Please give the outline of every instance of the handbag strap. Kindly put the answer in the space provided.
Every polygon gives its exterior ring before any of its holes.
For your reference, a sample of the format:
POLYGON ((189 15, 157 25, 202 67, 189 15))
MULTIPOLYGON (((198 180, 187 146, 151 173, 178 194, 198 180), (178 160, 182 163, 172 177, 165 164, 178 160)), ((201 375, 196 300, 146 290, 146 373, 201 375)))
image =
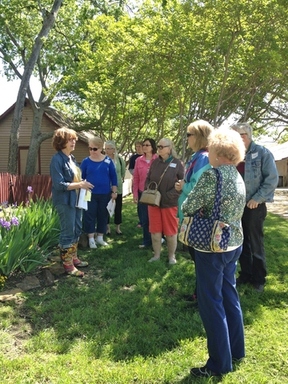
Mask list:
POLYGON ((173 157, 163 172, 159 180, 157 187, 158 188, 167 170, 174 159, 173 157))
POLYGON ((222 193, 221 195, 222 185, 222 175, 218 169, 216 168, 212 168, 216 173, 217 182, 216 187, 216 193, 213 210, 212 209, 211 219, 215 220, 219 220, 220 218, 220 209, 221 201, 222 193))

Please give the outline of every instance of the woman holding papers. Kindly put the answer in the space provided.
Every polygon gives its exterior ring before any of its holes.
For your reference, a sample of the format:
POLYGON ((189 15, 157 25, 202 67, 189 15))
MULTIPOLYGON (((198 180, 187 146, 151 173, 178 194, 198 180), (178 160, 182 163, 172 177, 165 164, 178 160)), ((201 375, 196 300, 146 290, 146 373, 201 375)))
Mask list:
POLYGON ((85 267, 89 263, 80 261, 77 256, 77 247, 82 228, 82 210, 76 207, 78 195, 80 189, 89 190, 95 187, 91 183, 81 178, 81 171, 74 157, 71 153, 74 151, 77 138, 76 131, 66 128, 60 128, 54 132, 52 144, 57 153, 52 157, 50 165, 50 173, 52 181, 52 200, 60 220, 60 237, 59 242, 61 259, 66 273, 77 277, 81 277, 85 274, 75 267, 85 267))
POLYGON ((103 235, 106 231, 108 220, 108 214, 107 205, 110 199, 116 200, 117 196, 117 176, 115 167, 113 161, 107 156, 102 153, 104 143, 100 137, 95 136, 89 140, 88 148, 90 155, 83 160, 81 164, 82 176, 85 179, 91 182, 94 186, 92 190, 91 201, 88 201, 88 209, 83 214, 83 231, 88 234, 89 247, 93 249, 97 248, 97 244, 104 246, 108 245, 103 239, 103 235), (95 232, 97 232, 97 235, 95 239, 95 232))

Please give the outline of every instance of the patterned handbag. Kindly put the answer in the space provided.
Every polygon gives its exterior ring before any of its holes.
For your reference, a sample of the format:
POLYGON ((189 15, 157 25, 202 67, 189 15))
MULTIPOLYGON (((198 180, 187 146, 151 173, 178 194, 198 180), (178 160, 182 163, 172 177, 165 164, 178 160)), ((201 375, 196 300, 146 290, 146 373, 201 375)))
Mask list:
POLYGON ((220 220, 221 191, 222 187, 222 176, 217 168, 211 168, 216 172, 217 180, 215 201, 211 217, 207 218, 203 218, 202 209, 199 209, 194 216, 184 217, 180 229, 178 237, 179 241, 187 245, 200 250, 214 252, 222 252, 227 250, 231 234, 231 229, 229 225, 220 220))

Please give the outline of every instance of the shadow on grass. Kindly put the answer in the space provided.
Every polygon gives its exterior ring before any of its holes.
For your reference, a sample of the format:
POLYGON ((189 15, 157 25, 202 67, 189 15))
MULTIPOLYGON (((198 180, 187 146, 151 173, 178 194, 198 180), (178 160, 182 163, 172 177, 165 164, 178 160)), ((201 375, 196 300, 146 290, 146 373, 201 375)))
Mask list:
MULTIPOLYGON (((85 344, 85 352, 93 358, 106 357, 115 361, 128 360, 138 357, 157 356, 180 345, 181 341, 206 336, 196 307, 189 307, 181 295, 192 292, 195 281, 194 266, 188 253, 177 252, 178 264, 170 267, 167 262, 167 251, 164 246, 160 262, 147 263, 152 254, 151 250, 139 250, 137 245, 141 243, 142 233, 137 227, 136 207, 124 199, 123 212, 124 222, 122 226, 123 236, 113 236, 109 240, 109 246, 80 252, 81 257, 89 261, 89 269, 82 280, 70 276, 60 280, 52 287, 27 293, 23 304, 14 308, 30 323, 32 330, 26 349, 63 354, 73 349, 78 342, 85 344)), ((269 276, 268 283, 264 293, 260 295, 247 288, 239 290, 246 325, 254 322, 261 314, 261 305, 280 306, 287 300, 287 288, 284 292, 274 291, 269 281, 285 282, 288 270, 288 263, 284 259, 285 229, 280 231, 279 226, 281 219, 269 215, 266 225, 266 246, 269 276)), ((187 376, 180 383, 191 383, 191 377, 187 376)))
POLYGON ((196 378, 190 375, 188 375, 183 379, 177 382, 177 384, 191 384, 200 383, 204 384, 207 383, 214 384, 223 382, 221 377, 213 377, 205 379, 201 378, 196 378))
POLYGON ((287 240, 288 221, 274 214, 268 214, 265 223, 264 231, 265 235, 265 249, 267 265, 267 272, 268 272, 266 285, 263 293, 259 293, 254 290, 252 286, 246 285, 238 287, 243 312, 245 325, 251 324, 258 318, 262 316, 263 307, 276 308, 287 308, 288 296, 288 277, 287 240))

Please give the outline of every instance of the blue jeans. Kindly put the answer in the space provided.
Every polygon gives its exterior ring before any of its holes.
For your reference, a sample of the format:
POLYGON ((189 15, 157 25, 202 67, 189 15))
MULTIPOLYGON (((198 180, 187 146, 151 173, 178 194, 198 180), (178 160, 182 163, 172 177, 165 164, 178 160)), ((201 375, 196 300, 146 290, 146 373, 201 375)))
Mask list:
POLYGON ((98 233, 106 233, 108 218, 109 213, 106 207, 111 197, 111 193, 106 194, 91 194, 91 200, 88 204, 88 210, 83 212, 83 229, 85 233, 94 233, 95 231, 98 233), (97 229, 95 229, 97 223, 97 229))
POLYGON ((264 246, 264 223, 267 213, 266 203, 261 203, 256 209, 251 209, 246 206, 242 217, 243 232, 244 236, 243 249, 239 260, 241 268, 240 276, 243 281, 259 284, 265 284, 267 271, 266 266, 266 260, 264 246))
POLYGON ((55 208, 59 216, 60 222, 60 233, 59 244, 61 248, 68 248, 74 243, 78 242, 82 229, 82 209, 78 209, 78 208, 63 204, 59 204, 55 206, 55 208))
POLYGON ((235 275, 237 262, 242 250, 242 246, 235 250, 221 253, 206 253, 195 250, 197 285, 197 293, 199 312, 206 332, 209 357, 206 364, 207 368, 216 373, 223 374, 232 371, 232 358, 240 359, 245 356, 243 319, 238 293, 236 289, 236 280, 235 275))
MULTIPOLYGON (((138 203, 139 217, 142 228, 143 236, 143 245, 146 246, 151 246, 152 244, 151 235, 149 231, 149 225, 148 208, 148 204, 138 203)), ((142 194, 139 190, 138 192, 138 200, 139 202, 142 194)))

